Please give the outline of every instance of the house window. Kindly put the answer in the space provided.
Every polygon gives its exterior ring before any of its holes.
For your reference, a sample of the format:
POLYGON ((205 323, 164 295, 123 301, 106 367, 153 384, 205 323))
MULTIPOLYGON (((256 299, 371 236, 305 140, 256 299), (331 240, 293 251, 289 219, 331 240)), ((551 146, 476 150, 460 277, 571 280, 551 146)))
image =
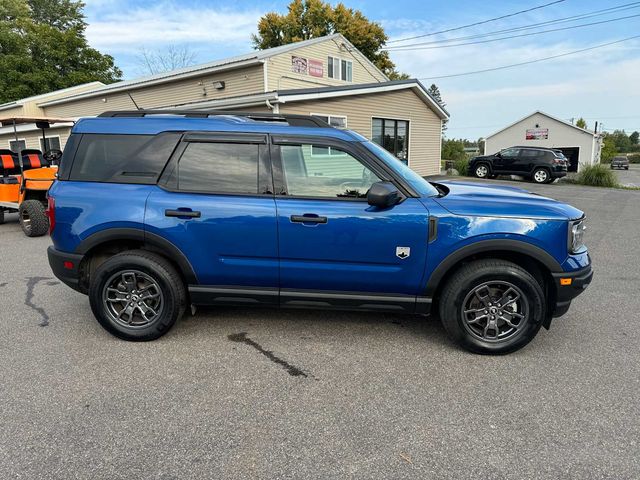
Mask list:
POLYGON ((353 68, 353 62, 349 60, 346 60, 335 57, 329 56, 328 59, 328 77, 345 81, 352 82, 353 68))
POLYGON ((43 142, 42 137, 40 140, 41 151, 44 152, 55 149, 56 150, 61 150, 60 145, 60 139, 59 135, 54 137, 46 137, 43 142))
POLYGON ((20 151, 26 149, 26 141, 24 140, 10 140, 9 142, 9 146, 12 151, 16 153, 20 150, 20 151))
POLYGON ((320 119, 324 121, 330 125, 335 128, 343 129, 347 129, 347 116, 331 115, 311 113, 311 115, 320 119))
POLYGON ((404 163, 408 164, 409 125, 409 121, 377 118, 372 118, 372 140, 376 143, 384 148, 395 156, 404 163))

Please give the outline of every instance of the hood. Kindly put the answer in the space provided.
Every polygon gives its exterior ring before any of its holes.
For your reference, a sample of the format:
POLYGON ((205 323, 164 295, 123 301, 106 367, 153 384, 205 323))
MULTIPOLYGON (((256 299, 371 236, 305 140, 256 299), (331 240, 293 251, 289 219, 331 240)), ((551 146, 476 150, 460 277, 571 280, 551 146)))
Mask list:
POLYGON ((583 212, 567 204, 514 187, 506 186, 453 181, 437 182, 449 189, 449 193, 443 197, 435 199, 440 205, 452 213, 457 215, 529 218, 563 220, 582 218, 583 212))

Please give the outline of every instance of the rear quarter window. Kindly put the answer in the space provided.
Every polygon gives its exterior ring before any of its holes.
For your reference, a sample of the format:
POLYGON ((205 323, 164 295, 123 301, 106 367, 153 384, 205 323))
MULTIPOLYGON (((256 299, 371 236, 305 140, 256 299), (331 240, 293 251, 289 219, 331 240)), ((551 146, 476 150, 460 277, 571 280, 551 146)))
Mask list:
MULTIPOLYGON (((181 137, 180 133, 168 132, 155 135, 127 135, 85 134, 80 137, 70 171, 69 180, 112 183, 126 183, 155 184, 181 137)), ((64 159, 63 163, 67 163, 68 159, 64 159)))

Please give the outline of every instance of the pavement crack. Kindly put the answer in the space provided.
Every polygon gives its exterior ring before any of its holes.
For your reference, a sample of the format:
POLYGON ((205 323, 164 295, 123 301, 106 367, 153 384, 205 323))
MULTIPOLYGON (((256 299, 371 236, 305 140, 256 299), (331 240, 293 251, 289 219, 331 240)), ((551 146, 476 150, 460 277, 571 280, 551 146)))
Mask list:
POLYGON ((251 346, 271 361, 281 366, 292 376, 299 376, 308 377, 309 375, 299 368, 292 365, 286 361, 278 357, 271 351, 266 350, 259 344, 253 340, 247 337, 247 332, 242 332, 240 333, 228 335, 228 339, 233 342, 242 343, 251 346))
POLYGON ((37 312, 41 316, 42 320, 39 326, 44 327, 49 325, 49 321, 50 319, 44 308, 37 305, 33 303, 34 291, 35 287, 39 282, 47 280, 52 280, 48 277, 27 277, 27 287, 25 299, 24 304, 37 312))

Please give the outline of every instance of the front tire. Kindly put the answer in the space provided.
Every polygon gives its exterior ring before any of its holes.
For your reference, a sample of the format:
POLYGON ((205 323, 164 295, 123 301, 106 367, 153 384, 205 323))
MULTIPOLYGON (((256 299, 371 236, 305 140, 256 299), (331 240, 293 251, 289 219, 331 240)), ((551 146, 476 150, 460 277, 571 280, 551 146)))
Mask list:
POLYGON ((157 254, 142 250, 133 250, 114 255, 98 267, 90 282, 89 297, 92 310, 99 323, 109 332, 119 338, 132 341, 147 341, 156 339, 168 332, 183 314, 186 306, 186 293, 184 281, 169 261, 157 254))
POLYGON ((19 221, 24 234, 29 237, 43 236, 48 232, 49 222, 45 212, 45 206, 38 200, 26 200, 21 203, 19 207, 19 221))
POLYGON ((546 169, 542 168, 537 168, 539 169, 535 169, 532 176, 532 180, 536 183, 541 184, 548 183, 550 179, 550 175, 548 171, 546 169))
POLYGON ((475 168, 474 171, 474 175, 478 178, 487 178, 490 174, 490 170, 487 164, 483 163, 479 163, 475 168))
POLYGON ((511 262, 495 259, 487 259, 477 261, 464 265, 449 279, 442 292, 439 311, 442 322, 449 336, 462 347, 474 353, 487 354, 504 354, 513 352, 525 346, 535 337, 543 323, 546 302, 542 287, 534 277, 521 267, 511 262))

